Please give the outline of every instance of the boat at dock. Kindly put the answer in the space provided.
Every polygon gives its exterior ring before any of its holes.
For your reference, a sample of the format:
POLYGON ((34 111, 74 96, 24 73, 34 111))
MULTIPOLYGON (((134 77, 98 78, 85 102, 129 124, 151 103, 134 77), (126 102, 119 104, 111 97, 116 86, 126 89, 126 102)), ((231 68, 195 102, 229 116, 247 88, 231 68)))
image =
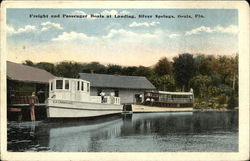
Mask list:
POLYGON ((123 105, 120 104, 120 98, 113 95, 115 94, 106 95, 101 93, 101 96, 90 96, 90 82, 81 79, 61 78, 56 78, 49 81, 49 97, 46 102, 47 108, 47 118, 84 118, 102 116, 116 114, 121 114, 123 110, 123 105))
POLYGON ((194 102, 194 94, 192 89, 191 88, 190 92, 178 92, 160 91, 145 91, 144 103, 145 105, 162 107, 181 108, 193 108, 194 102))

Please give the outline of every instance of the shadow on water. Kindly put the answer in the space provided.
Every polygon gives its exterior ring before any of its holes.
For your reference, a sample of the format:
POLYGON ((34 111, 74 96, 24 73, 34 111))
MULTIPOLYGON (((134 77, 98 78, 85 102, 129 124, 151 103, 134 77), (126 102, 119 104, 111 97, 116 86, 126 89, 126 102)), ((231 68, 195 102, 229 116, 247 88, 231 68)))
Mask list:
POLYGON ((85 120, 69 122, 65 121, 47 122, 46 121, 33 123, 29 122, 8 122, 8 151, 42 151, 85 152, 130 152, 143 151, 141 152, 160 151, 168 151, 172 152, 179 151, 238 151, 238 111, 231 111, 229 112, 199 112, 157 113, 134 114, 126 117, 116 117, 102 118, 94 120, 85 120))

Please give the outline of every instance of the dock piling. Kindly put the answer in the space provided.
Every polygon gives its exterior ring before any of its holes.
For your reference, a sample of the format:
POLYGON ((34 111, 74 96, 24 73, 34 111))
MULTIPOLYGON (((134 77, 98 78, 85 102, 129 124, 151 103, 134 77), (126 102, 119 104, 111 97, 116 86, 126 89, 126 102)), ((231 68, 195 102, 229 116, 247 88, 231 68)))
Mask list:
POLYGON ((36 120, 35 115, 35 106, 33 105, 31 105, 30 109, 30 113, 31 121, 35 121, 36 120))
POLYGON ((35 121, 36 117, 35 119, 35 104, 34 106, 35 100, 33 99, 31 99, 30 108, 30 115, 31 121, 35 121))

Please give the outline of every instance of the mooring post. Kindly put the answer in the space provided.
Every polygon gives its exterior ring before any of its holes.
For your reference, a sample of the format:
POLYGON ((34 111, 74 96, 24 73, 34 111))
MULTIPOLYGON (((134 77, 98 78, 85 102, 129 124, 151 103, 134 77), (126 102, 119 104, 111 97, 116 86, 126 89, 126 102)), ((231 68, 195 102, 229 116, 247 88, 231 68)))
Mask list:
POLYGON ((22 111, 20 112, 18 112, 18 121, 22 121, 23 115, 22 116, 22 111))
POLYGON ((31 100, 30 109, 30 113, 31 121, 35 121, 35 102, 33 98, 31 100))
POLYGON ((35 121, 35 108, 34 104, 32 105, 31 106, 30 111, 31 121, 35 121))

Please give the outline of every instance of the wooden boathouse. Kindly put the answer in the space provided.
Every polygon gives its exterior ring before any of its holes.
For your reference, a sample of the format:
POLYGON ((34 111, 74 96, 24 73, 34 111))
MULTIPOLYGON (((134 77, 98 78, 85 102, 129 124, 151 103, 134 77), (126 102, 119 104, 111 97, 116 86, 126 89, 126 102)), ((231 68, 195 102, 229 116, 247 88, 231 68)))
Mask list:
POLYGON ((91 96, 96 96, 100 95, 101 91, 105 93, 105 95, 110 95, 110 93, 114 93, 116 97, 120 97, 121 103, 124 104, 139 104, 143 103, 144 99, 144 92, 147 90, 155 90, 156 88, 146 77, 140 76, 134 76, 114 75, 103 74, 87 73, 79 73, 80 80, 81 79, 86 80, 90 82, 91 82, 90 89, 91 87, 91 96))
POLYGON ((27 120, 36 120, 36 118, 43 117, 40 115, 46 115, 45 104, 45 100, 48 96, 49 80, 55 78, 55 76, 45 70, 29 66, 8 61, 7 62, 7 105, 8 119, 27 120))

